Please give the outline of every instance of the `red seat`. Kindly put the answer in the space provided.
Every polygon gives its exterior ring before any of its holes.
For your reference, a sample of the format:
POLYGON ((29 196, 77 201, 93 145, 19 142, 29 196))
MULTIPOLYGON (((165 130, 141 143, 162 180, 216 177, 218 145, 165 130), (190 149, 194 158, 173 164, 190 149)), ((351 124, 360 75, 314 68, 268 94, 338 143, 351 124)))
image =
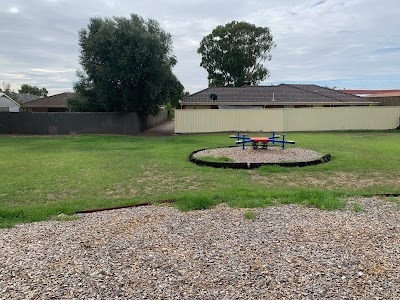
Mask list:
POLYGON ((251 137, 250 139, 254 142, 268 143, 270 140, 269 138, 263 137, 251 137))

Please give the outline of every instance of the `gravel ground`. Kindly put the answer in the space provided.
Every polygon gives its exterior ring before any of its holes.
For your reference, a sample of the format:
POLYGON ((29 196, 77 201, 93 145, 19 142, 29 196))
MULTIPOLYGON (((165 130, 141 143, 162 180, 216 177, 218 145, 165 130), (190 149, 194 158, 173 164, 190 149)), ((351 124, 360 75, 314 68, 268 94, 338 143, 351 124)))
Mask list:
POLYGON ((245 210, 228 208, 223 205, 211 210, 184 213, 170 207, 143 207, 88 214, 75 221, 53 221, 19 225, 14 228, 0 230, 0 299, 352 299, 400 299, 400 212, 395 204, 377 199, 354 199, 364 207, 361 213, 350 209, 332 212, 292 205, 253 209, 257 217, 254 221, 243 217, 245 210))
POLYGON ((142 135, 159 136, 172 135, 175 133, 174 126, 174 121, 166 121, 161 124, 152 128, 151 128, 140 134, 138 135, 142 135))
POLYGON ((290 162, 305 162, 321 158, 324 155, 314 150, 299 148, 288 148, 283 150, 279 147, 268 147, 268 149, 254 149, 248 145, 244 150, 240 147, 223 148, 209 149, 198 152, 194 154, 194 158, 200 158, 205 156, 222 157, 227 157, 232 159, 238 163, 267 163, 290 162))

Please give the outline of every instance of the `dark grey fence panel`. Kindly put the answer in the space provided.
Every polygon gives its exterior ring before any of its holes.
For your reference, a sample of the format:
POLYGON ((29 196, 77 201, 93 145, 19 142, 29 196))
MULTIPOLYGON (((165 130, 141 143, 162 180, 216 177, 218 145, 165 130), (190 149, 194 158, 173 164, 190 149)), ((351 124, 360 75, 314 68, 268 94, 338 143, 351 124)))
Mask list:
POLYGON ((157 117, 140 118, 136 112, 123 114, 119 113, 86 113, 74 112, 68 113, 62 112, 58 113, 26 112, 15 113, 5 112, 0 112, 0 134, 36 134, 40 135, 73 134, 122 134, 131 135, 140 133, 163 122, 167 119, 167 115, 166 111, 161 111, 157 117))

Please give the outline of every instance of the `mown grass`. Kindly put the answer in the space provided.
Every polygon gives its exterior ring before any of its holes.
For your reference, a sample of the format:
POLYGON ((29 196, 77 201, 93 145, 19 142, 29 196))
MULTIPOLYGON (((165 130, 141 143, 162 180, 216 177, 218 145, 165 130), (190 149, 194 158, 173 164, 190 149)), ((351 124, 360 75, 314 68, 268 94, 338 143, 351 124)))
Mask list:
POLYGON ((229 146, 233 144, 228 134, 185 135, 165 137, 86 136, 38 137, 18 137, 0 136, 0 227, 8 227, 18 223, 46 220, 60 214, 70 215, 79 210, 106 207, 167 199, 177 199, 176 206, 183 210, 205 209, 224 202, 235 207, 260 207, 279 204, 294 203, 318 207, 322 209, 337 209, 344 206, 343 197, 350 195, 365 195, 379 193, 400 193, 400 187, 400 131, 377 132, 307 133, 288 133, 288 137, 297 142, 297 146, 332 154, 332 162, 304 168, 265 167, 255 170, 216 169, 194 165, 188 161, 188 154, 197 149, 229 146))

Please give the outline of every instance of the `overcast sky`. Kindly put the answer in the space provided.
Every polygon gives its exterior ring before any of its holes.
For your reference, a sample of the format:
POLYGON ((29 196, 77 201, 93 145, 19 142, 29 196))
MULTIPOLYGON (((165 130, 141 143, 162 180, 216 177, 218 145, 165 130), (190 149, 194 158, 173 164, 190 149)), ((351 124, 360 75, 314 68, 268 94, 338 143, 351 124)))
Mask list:
POLYGON ((216 27, 235 20, 249 22, 259 26, 270 28, 277 46, 272 52, 272 60, 265 63, 271 74, 261 85, 285 83, 311 83, 325 86, 350 89, 400 89, 400 21, 399 12, 400 4, 398 0, 252 0, 248 1, 196 0, 152 1, 135 0, 0 0, 0 82, 10 83, 16 92, 22 83, 48 88, 49 95, 72 90, 72 83, 77 80, 75 73, 79 66, 78 30, 86 27, 91 17, 128 16, 132 13, 157 20, 163 29, 172 35, 175 56, 179 60, 173 71, 191 94, 207 87, 207 72, 199 66, 201 58, 197 51, 201 39, 216 27))

